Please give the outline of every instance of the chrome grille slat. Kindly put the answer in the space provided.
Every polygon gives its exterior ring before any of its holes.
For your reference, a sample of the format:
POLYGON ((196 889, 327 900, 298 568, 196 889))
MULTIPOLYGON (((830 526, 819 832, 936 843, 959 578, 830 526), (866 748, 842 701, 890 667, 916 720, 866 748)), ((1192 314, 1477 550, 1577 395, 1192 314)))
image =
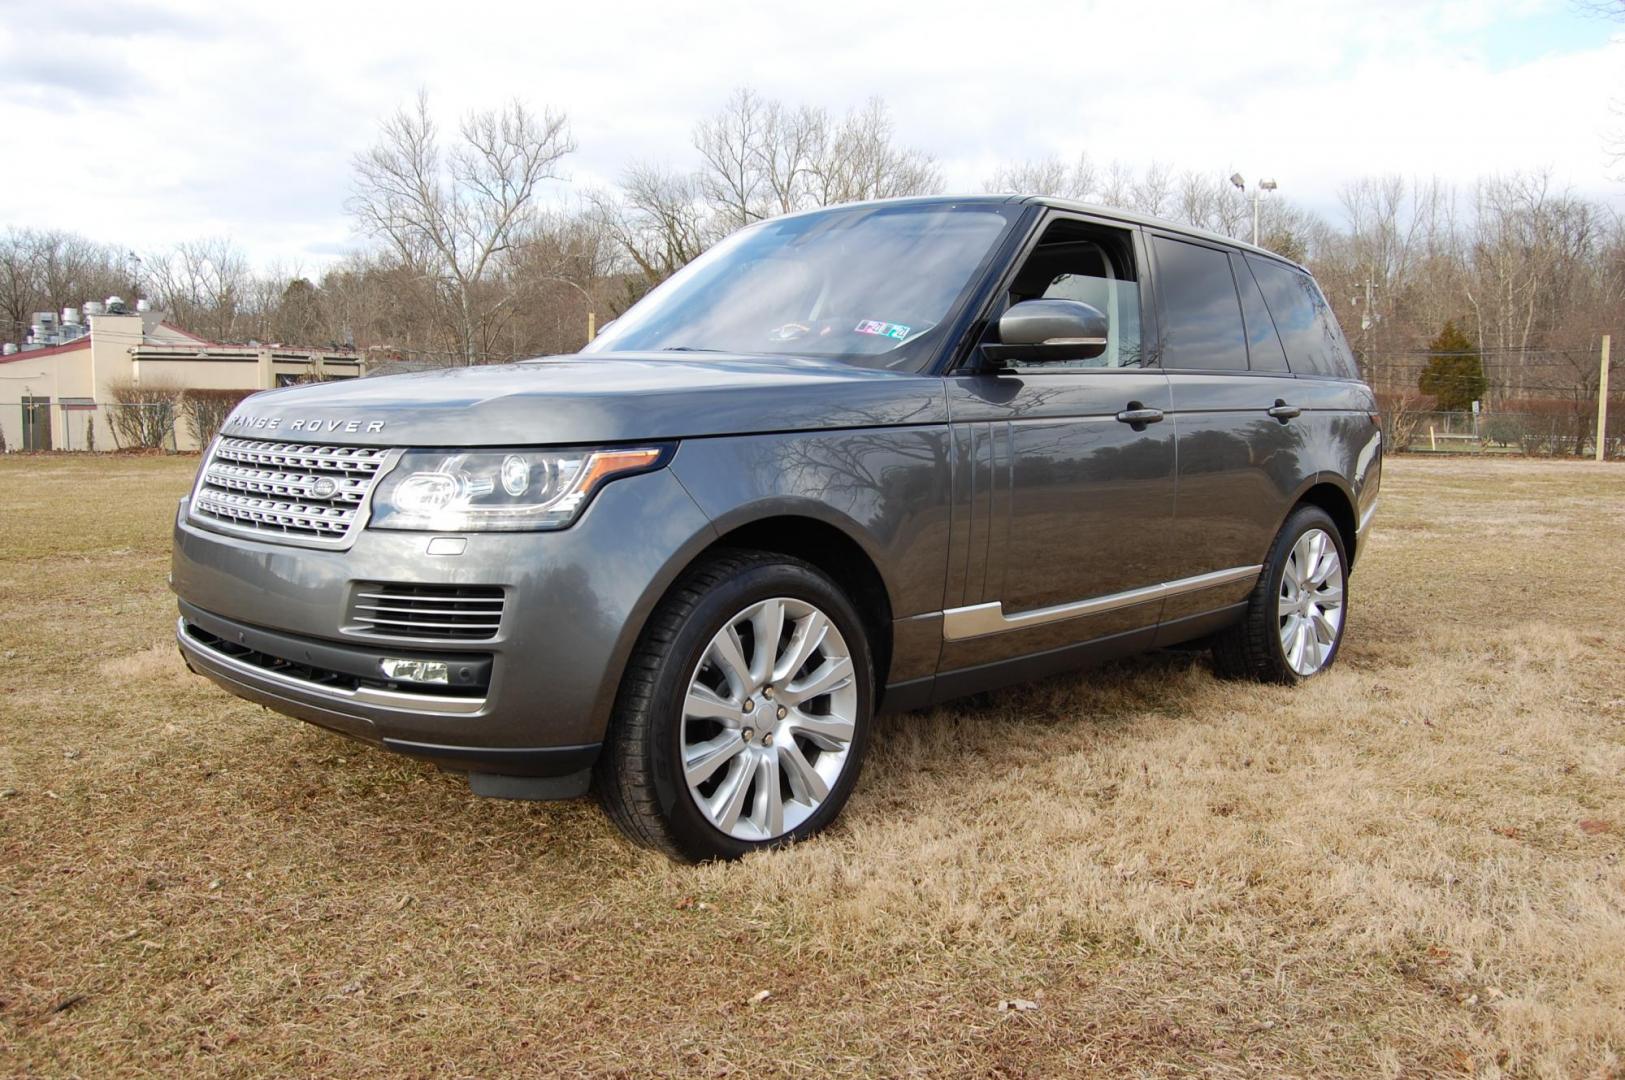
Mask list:
POLYGON ((362 509, 389 459, 390 449, 276 442, 232 437, 219 439, 200 475, 190 510, 196 521, 269 540, 332 547, 346 546, 362 516, 362 509), (317 494, 331 484, 331 493, 317 494))
POLYGON ((352 630, 380 636, 479 640, 494 638, 500 629, 505 597, 500 586, 468 586, 415 583, 387 583, 359 582, 351 598, 350 621, 352 630))

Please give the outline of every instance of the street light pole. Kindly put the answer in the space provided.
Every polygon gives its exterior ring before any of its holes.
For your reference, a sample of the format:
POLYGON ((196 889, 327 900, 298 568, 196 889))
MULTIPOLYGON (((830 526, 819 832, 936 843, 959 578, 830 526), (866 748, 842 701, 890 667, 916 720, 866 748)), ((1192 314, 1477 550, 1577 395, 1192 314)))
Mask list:
MULTIPOLYGON (((1255 247, 1259 245, 1260 200, 1262 192, 1277 190, 1278 184, 1272 179, 1262 179, 1257 182, 1252 193, 1252 242, 1255 247)), ((1245 182, 1241 174, 1235 173, 1229 178, 1231 183, 1245 194, 1246 190, 1245 182)))

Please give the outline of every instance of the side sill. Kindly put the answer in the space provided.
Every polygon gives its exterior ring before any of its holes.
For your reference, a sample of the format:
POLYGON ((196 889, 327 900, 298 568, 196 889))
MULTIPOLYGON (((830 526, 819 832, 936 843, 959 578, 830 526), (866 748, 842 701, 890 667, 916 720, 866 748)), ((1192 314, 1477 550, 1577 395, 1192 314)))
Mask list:
POLYGON ((1023 629, 1081 617, 1100 614, 1202 590, 1255 579, 1262 570, 1261 564, 1232 568, 1069 603, 1006 615, 1000 601, 949 609, 943 613, 942 629, 944 640, 954 641, 1023 629))

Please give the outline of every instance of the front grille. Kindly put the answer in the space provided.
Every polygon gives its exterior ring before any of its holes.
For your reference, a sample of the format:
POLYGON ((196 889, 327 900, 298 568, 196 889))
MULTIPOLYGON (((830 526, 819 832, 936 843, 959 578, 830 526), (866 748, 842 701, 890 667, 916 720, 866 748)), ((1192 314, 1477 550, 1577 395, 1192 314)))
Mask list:
POLYGON ((192 499, 191 512, 199 521, 268 539, 336 546, 348 543, 366 500, 387 462, 390 450, 379 448, 322 446, 222 437, 202 471, 192 499))
POLYGON ((396 637, 483 640, 495 637, 499 628, 504 602, 504 591, 498 586, 459 586, 406 583, 358 583, 353 594, 349 621, 355 628, 372 634, 396 637))

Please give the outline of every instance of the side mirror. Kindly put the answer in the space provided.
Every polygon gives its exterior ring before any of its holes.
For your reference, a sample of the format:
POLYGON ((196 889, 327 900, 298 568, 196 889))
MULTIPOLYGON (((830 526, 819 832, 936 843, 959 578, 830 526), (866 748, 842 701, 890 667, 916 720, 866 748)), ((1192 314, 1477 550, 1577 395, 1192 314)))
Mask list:
POLYGON ((1034 299, 1013 304, 1001 317, 998 323, 1000 342, 983 344, 982 351, 988 359, 996 361, 1020 360, 1037 363, 1095 359, 1103 355, 1108 343, 1108 319, 1100 310, 1084 302, 1062 299, 1034 299))

